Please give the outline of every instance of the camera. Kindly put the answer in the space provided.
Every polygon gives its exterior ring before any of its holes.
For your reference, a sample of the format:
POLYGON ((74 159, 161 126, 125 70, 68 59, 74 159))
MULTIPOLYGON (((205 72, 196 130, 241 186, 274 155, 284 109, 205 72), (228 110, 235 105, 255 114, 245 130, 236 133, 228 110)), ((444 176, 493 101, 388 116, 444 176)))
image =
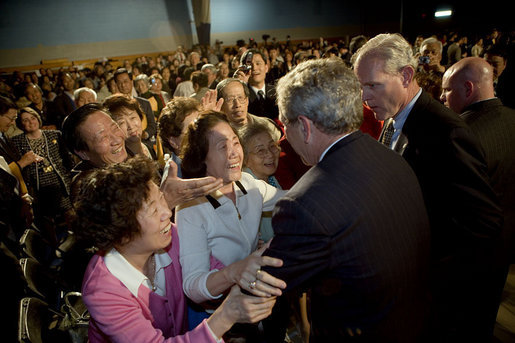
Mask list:
POLYGON ((419 64, 429 64, 430 60, 429 56, 420 56, 419 59, 419 64))
POLYGON ((249 51, 246 55, 245 58, 244 62, 237 68, 242 71, 246 74, 247 74, 251 71, 252 67, 252 65, 253 53, 249 51))

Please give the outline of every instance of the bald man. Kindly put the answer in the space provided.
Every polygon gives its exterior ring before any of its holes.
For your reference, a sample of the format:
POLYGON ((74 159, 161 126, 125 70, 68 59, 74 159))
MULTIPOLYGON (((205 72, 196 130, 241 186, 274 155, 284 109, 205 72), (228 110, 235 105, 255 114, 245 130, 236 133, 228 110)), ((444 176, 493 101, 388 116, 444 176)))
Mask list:
MULTIPOLYGON (((499 297, 506 275, 508 263, 515 263, 515 137, 515 110, 503 105, 500 99, 494 96, 493 73, 492 66, 482 58, 476 57, 468 57, 457 62, 446 71, 443 77, 441 101, 462 117, 479 139, 484 150, 492 187, 499 198, 504 214, 504 225, 502 234, 503 242, 503 249, 498 249, 502 256, 499 256, 497 276, 498 280, 492 293, 499 297)), ((490 314, 495 319, 496 308, 492 308, 490 314)), ((494 300, 498 306, 499 299, 494 300)))

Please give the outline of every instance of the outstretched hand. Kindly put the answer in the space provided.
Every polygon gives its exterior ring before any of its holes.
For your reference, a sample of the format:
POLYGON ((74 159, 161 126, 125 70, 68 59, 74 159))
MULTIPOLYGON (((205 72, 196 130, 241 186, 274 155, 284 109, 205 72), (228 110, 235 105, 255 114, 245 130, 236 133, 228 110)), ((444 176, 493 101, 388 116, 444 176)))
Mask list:
POLYGON ((213 177, 209 177, 190 179, 182 179, 177 176, 177 164, 171 160, 168 160, 169 166, 168 174, 160 187, 164 195, 169 207, 173 209, 176 206, 180 204, 208 194, 220 188, 223 183, 222 179, 217 179, 213 177))
POLYGON ((268 248, 270 243, 269 242, 243 260, 234 263, 225 268, 224 271, 229 279, 233 282, 237 284, 243 289, 257 296, 262 297, 279 296, 283 294, 281 290, 286 288, 286 283, 282 280, 275 277, 266 272, 261 270, 261 266, 266 266, 281 267, 283 263, 282 260, 267 256, 262 256, 263 252, 268 248))
POLYGON ((207 320, 209 326, 213 332, 218 337, 222 337, 224 333, 230 329, 235 323, 255 323, 269 316, 271 313, 276 301, 276 297, 263 298, 243 294, 238 285, 233 285, 228 295, 222 304, 217 309, 207 320))
POLYGON ((201 100, 203 109, 205 110, 209 110, 220 111, 224 101, 221 97, 217 102, 217 91, 215 90, 208 90, 201 100))

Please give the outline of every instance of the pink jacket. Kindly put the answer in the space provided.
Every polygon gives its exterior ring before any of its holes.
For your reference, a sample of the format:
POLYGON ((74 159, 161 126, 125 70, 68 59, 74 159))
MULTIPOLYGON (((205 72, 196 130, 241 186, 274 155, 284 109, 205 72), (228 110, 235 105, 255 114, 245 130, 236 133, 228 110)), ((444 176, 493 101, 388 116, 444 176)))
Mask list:
POLYGON ((91 315, 91 319, 88 334, 90 343, 103 342, 172 342, 176 343, 189 342, 216 342, 205 320, 191 331, 187 332, 187 314, 186 299, 182 289, 182 274, 179 262, 179 242, 177 232, 177 227, 172 225, 172 243, 168 251, 173 263, 165 267, 166 283, 166 297, 159 296, 143 285, 138 289, 138 297, 134 296, 106 267, 103 256, 97 254, 91 260, 86 270, 82 289, 83 299, 91 315))

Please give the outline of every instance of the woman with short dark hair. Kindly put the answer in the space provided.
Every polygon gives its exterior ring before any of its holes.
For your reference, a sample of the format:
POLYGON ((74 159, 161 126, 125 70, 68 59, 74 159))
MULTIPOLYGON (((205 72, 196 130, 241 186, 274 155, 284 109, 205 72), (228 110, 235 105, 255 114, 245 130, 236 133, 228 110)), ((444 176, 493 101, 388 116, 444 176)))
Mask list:
MULTIPOLYGON (((76 210, 75 230, 77 238, 96 247, 98 251, 91 260, 85 273, 82 291, 84 301, 91 315, 89 330, 89 342, 217 342, 235 322, 256 322, 269 315, 275 302, 275 298, 260 298, 243 295, 236 286, 232 288, 227 298, 212 315, 190 331, 187 326, 186 299, 182 290, 181 266, 179 262, 179 242, 175 225, 170 221, 171 212, 158 185, 156 164, 140 155, 125 162, 90 171, 81 177, 78 193, 74 203, 76 210)), ((221 267, 220 262, 213 260, 213 266, 221 267)))

